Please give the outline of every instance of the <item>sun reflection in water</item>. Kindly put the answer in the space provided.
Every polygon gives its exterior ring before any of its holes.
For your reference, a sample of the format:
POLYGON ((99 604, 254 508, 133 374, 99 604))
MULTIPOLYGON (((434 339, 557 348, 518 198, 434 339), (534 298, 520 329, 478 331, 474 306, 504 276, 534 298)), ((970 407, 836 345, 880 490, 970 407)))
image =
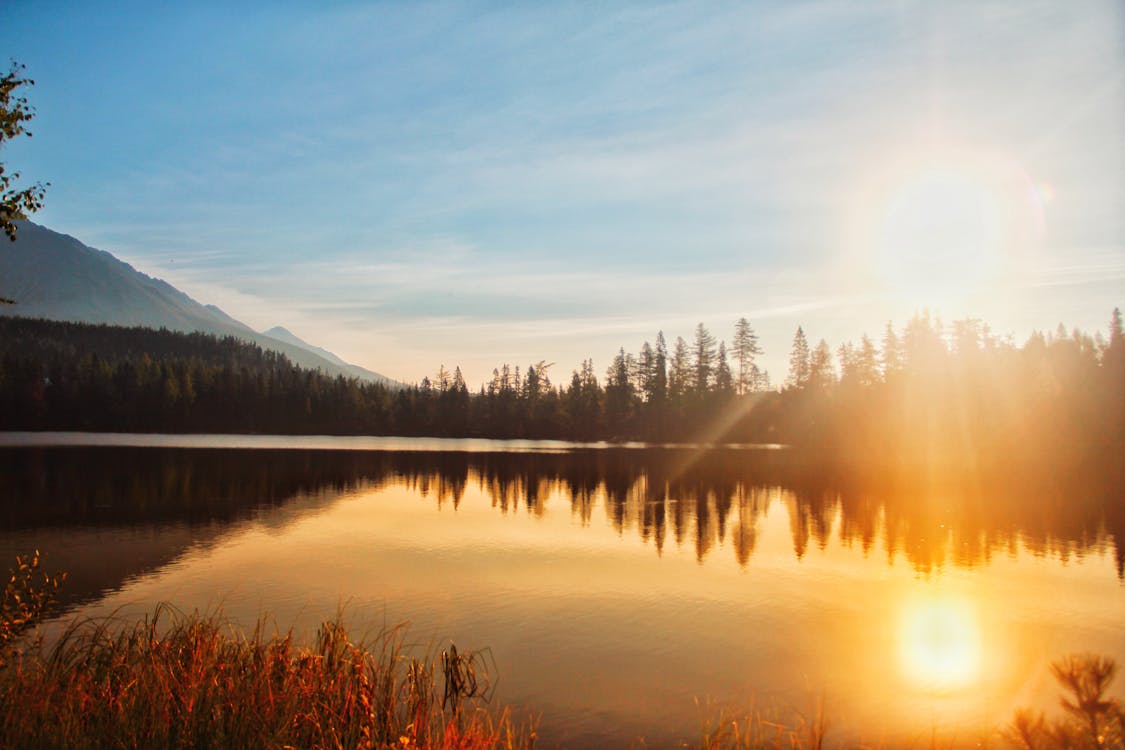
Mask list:
POLYGON ((913 602, 904 609, 899 626, 899 657, 902 670, 911 683, 924 690, 943 693, 956 691, 972 685, 980 675, 981 657, 981 643, 979 627, 974 610, 965 601, 951 598, 933 598, 913 602))

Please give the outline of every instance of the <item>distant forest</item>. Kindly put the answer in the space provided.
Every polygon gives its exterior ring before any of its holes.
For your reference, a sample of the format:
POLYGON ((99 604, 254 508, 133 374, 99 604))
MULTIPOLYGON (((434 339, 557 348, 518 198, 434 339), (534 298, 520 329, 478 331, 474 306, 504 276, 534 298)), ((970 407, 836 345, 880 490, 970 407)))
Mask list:
POLYGON ((1118 460, 1125 445, 1125 336, 1120 312, 1114 309, 1107 336, 1064 330, 1034 334, 1021 346, 992 334, 981 320, 963 320, 947 326, 927 314, 918 314, 897 331, 889 322, 878 345, 869 337, 831 349, 825 340, 811 346, 802 328, 795 332, 785 386, 775 390, 756 363, 762 352, 747 320, 737 322, 730 350, 700 323, 690 343, 678 337, 669 348, 661 334, 634 354, 620 350, 601 380, 589 359, 558 386, 550 381, 550 366, 541 361, 522 369, 505 364, 478 391, 470 391, 458 370, 441 369, 415 386, 397 388, 301 369, 279 354, 232 337, 5 317, 0 319, 0 429, 431 436, 671 442, 781 443, 812 448, 844 464, 870 459, 937 466, 1007 463, 1045 458, 1067 461, 1118 460))

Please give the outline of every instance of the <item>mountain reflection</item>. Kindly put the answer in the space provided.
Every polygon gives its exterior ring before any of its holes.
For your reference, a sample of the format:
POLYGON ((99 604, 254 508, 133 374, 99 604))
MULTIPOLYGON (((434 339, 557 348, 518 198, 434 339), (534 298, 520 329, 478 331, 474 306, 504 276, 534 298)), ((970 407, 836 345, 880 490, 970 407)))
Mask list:
MULTIPOLYGON (((188 535, 166 533, 168 549, 150 564, 164 564, 187 548, 218 537, 233 524, 261 515, 263 509, 294 506, 297 510, 286 518, 299 519, 301 507, 330 505, 351 490, 403 486, 442 507, 458 508, 470 486, 479 488, 499 513, 542 515, 552 503, 569 502, 570 513, 584 525, 599 524, 598 513, 619 535, 636 534, 659 555, 672 546, 691 550, 698 561, 732 552, 740 566, 752 566, 760 520, 775 504, 785 507, 796 558, 828 546, 832 537, 869 555, 882 546, 890 563, 901 556, 923 575, 947 566, 977 566, 1017 549, 1065 560, 1112 549, 1120 577, 1125 517, 1115 479, 1087 474, 1071 480, 1009 482, 1004 488, 963 482, 857 482, 810 470, 797 455, 782 451, 643 449, 576 450, 563 453, 469 453, 119 448, 10 448, 0 452, 0 528, 11 546, 37 537, 30 531, 87 529, 145 527, 191 531, 188 535)), ((90 581, 90 593, 120 585, 120 581, 90 581)))

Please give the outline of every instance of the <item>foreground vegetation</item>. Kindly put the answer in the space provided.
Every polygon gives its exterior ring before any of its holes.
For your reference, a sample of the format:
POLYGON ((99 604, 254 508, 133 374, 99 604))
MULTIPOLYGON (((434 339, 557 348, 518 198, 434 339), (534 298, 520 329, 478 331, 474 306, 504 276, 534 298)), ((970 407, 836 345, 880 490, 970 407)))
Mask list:
MULTIPOLYGON (((386 631, 369 640, 353 640, 339 620, 323 623, 311 648, 296 644, 291 633, 269 633, 262 623, 247 636, 215 616, 185 615, 166 605, 132 625, 111 620, 74 620, 50 647, 13 638, 2 641, 5 663, 0 669, 0 744, 7 748, 104 748, 108 747, 215 748, 438 748, 456 750, 531 748, 536 736, 531 726, 518 726, 508 713, 488 709, 489 686, 483 653, 459 653, 454 645, 432 658, 413 658, 405 652, 400 630, 386 631)), ((6 590, 4 614, 8 619, 0 633, 19 637, 42 612, 48 592, 58 581, 35 575, 37 558, 20 560, 6 590)))
MULTIPOLYGON (((459 653, 454 645, 429 659, 408 656, 400 630, 383 631, 372 639, 353 640, 339 619, 323 623, 310 647, 298 644, 291 633, 270 632, 261 622, 248 636, 216 616, 186 615, 165 604, 137 623, 83 619, 73 620, 49 647, 27 635, 43 614, 62 578, 40 574, 37 555, 19 558, 3 592, 0 624, 0 745, 12 748, 166 747, 171 748, 436 748, 454 750, 533 748, 537 736, 531 724, 519 725, 507 710, 491 708, 486 658, 482 652, 459 653)), ((1078 654, 1055 662, 1051 670, 1063 689, 1063 717, 1051 721, 1041 712, 1019 711, 999 734, 1006 745, 1024 750, 1125 749, 1125 711, 1107 693, 1118 669, 1112 659, 1078 654)), ((819 711, 791 725, 754 710, 740 716, 708 715, 702 722, 695 746, 705 750, 824 749, 831 722, 819 711)))

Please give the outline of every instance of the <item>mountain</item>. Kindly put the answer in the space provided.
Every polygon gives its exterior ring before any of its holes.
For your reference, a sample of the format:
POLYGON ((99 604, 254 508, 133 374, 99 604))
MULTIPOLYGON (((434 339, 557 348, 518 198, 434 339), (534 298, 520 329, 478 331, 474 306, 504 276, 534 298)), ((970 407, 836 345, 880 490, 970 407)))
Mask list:
POLYGON ((348 363, 329 351, 304 341, 282 326, 276 326, 260 333, 272 339, 300 347, 342 368, 349 374, 354 377, 375 382, 379 382, 387 379, 383 376, 360 366, 348 363))
POLYGON ((304 342, 281 327, 261 334, 212 305, 203 305, 164 281, 143 274, 107 252, 88 247, 76 239, 30 222, 20 222, 16 242, 0 244, 0 297, 15 300, 16 304, 0 304, 0 314, 27 317, 204 332, 220 336, 234 336, 286 355, 293 363, 333 375, 342 375, 395 386, 400 384, 380 374, 348 363, 328 351, 304 342))

